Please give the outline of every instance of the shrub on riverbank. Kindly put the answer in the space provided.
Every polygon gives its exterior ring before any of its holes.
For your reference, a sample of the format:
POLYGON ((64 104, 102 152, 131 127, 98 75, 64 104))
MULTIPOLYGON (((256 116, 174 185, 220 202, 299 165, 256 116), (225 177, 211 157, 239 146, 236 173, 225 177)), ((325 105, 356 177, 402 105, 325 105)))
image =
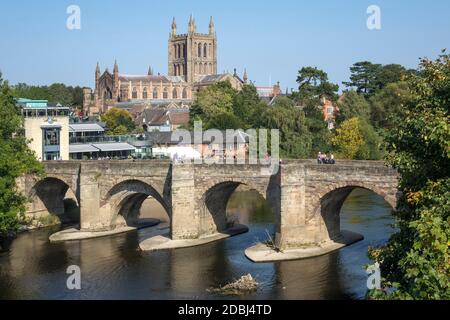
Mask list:
POLYGON ((388 162, 400 172, 399 190, 401 194, 398 200, 396 211, 397 225, 400 231, 392 236, 387 245, 379 249, 369 252, 372 258, 380 262, 382 276, 385 280, 383 289, 371 292, 371 297, 393 299, 450 299, 450 258, 449 254, 450 234, 450 126, 449 122, 450 96, 450 55, 444 54, 436 61, 422 60, 419 75, 411 76, 408 82, 412 95, 413 102, 405 106, 405 118, 389 131, 387 139, 389 155, 388 162))

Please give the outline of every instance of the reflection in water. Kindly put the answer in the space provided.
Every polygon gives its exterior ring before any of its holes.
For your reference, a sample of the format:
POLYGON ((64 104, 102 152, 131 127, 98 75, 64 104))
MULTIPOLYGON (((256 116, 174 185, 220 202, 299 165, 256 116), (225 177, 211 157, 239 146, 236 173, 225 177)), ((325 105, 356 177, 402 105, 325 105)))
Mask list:
MULTIPOLYGON (((48 242, 48 236, 55 232, 57 228, 41 230, 21 234, 13 243, 9 252, 0 253, 0 299, 184 299, 201 298, 214 299, 223 297, 206 292, 207 288, 222 285, 250 272, 262 285, 257 292, 244 297, 248 299, 329 299, 364 298, 367 275, 363 268, 369 261, 366 254, 368 245, 378 245, 384 243, 392 232, 390 209, 383 199, 365 190, 355 190, 345 203, 341 213, 342 228, 365 234, 365 240, 337 252, 319 257, 304 260, 257 264, 250 261, 244 256, 244 249, 259 241, 264 241, 273 231, 273 216, 263 200, 257 193, 249 191, 237 191, 230 200, 227 212, 229 216, 250 227, 249 233, 199 247, 144 253, 138 250, 139 232, 135 232, 102 238, 53 244, 48 242), (82 274, 82 290, 74 291, 66 289, 67 267, 74 264, 80 266, 82 274)), ((147 217, 164 214, 150 201, 141 209, 141 215, 147 217)))

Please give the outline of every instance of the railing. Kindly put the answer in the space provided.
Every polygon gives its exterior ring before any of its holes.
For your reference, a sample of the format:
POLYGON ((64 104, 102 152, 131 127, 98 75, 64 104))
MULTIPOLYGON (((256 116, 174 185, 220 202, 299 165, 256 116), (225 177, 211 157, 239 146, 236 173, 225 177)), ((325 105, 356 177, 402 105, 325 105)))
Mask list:
POLYGON ((96 136, 74 137, 70 137, 69 139, 69 143, 72 144, 76 144, 97 143, 120 142, 126 142, 141 141, 145 141, 145 138, 138 138, 134 136, 127 135, 109 136, 103 135, 105 136, 96 136))

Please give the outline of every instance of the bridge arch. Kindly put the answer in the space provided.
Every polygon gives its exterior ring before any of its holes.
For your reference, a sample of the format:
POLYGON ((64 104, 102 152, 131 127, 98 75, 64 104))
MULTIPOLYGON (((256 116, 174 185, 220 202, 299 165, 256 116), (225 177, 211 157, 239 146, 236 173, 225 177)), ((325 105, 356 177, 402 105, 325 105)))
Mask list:
POLYGON ((79 201, 77 195, 71 187, 69 182, 57 177, 49 176, 36 182, 29 191, 27 195, 31 200, 26 214, 34 220, 48 221, 43 224, 54 223, 48 219, 55 216, 61 223, 75 222, 79 222, 80 218, 79 213, 79 201))
POLYGON ((389 190, 389 188, 383 188, 376 184, 368 183, 335 183, 325 187, 312 198, 312 201, 314 208, 308 222, 319 218, 320 232, 323 236, 323 239, 339 240, 341 238, 340 213, 343 205, 348 196, 356 189, 362 189, 370 191, 380 196, 390 205, 393 210, 396 206, 396 190, 389 190))
POLYGON ((114 228, 126 226, 137 226, 141 206, 146 199, 150 197, 154 198, 164 209, 170 218, 171 214, 170 206, 159 192, 151 185, 140 180, 132 179, 122 181, 112 187, 107 193, 103 202, 102 200, 103 207, 109 206, 110 222, 110 226, 114 228))
POLYGON ((265 200, 267 200, 267 185, 253 183, 245 179, 230 179, 223 181, 213 181, 205 185, 203 189, 199 203, 199 235, 204 236, 216 233, 226 232, 226 231, 234 226, 238 222, 229 219, 227 215, 227 206, 231 197, 238 187, 243 186, 248 190, 255 191, 265 200))

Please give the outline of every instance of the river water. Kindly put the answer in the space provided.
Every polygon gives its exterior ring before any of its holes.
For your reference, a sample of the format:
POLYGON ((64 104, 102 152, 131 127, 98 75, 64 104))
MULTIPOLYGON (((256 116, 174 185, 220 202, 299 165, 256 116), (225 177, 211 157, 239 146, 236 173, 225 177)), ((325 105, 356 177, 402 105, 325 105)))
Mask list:
MULTIPOLYGON (((249 226, 249 232, 235 237, 198 247, 146 253, 140 251, 138 244, 145 234, 144 230, 102 238, 62 243, 49 243, 48 236, 61 228, 57 227, 39 230, 20 234, 13 242, 9 251, 0 253, 0 299, 222 299, 233 298, 208 293, 207 288, 220 286, 249 273, 260 283, 259 289, 254 293, 239 298, 246 299, 365 299, 367 276, 363 267, 371 262, 367 257, 367 247, 385 243, 393 231, 392 226, 391 208, 382 198, 368 191, 357 189, 347 199, 341 211, 341 228, 364 234, 364 240, 333 253, 311 259, 270 263, 253 263, 245 257, 244 250, 257 242, 266 240, 273 231, 273 218, 264 201, 257 194, 247 191, 237 191, 229 201, 228 214, 237 216, 241 222, 249 226), (81 290, 69 290, 66 285, 67 277, 66 270, 69 265, 79 265, 81 270, 81 290)), ((144 216, 154 209, 152 205, 146 205, 144 216)))

